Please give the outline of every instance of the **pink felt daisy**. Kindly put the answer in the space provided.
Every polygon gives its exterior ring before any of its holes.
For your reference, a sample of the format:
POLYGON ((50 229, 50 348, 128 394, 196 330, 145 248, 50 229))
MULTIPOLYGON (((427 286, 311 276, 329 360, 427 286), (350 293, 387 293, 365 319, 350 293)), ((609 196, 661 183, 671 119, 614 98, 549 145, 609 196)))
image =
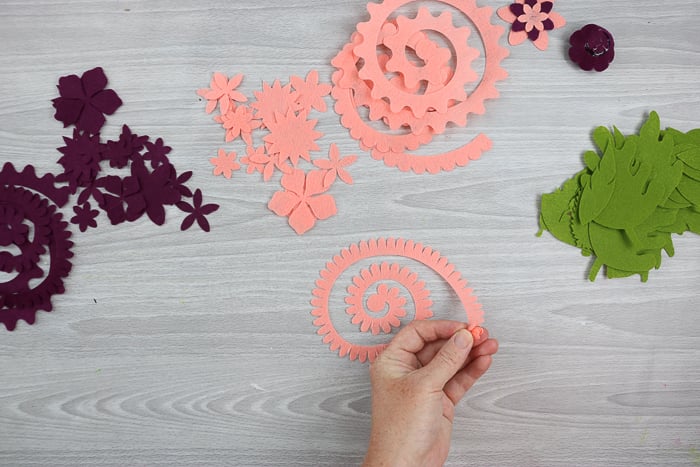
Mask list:
POLYGON ((214 167, 213 173, 215 176, 222 175, 229 180, 233 174, 231 173, 240 169, 240 164, 236 162, 237 154, 234 152, 226 153, 225 149, 218 149, 218 156, 210 159, 210 161, 214 167))
POLYGON ((291 166, 282 161, 279 154, 274 154, 270 155, 265 152, 265 147, 263 146, 256 148, 252 146, 247 146, 247 156, 242 158, 241 162, 247 166, 246 172, 250 174, 256 171, 263 174, 264 181, 269 181, 273 174, 275 169, 279 169, 283 173, 288 173, 292 171, 291 166))
POLYGON ((291 90, 291 83, 281 87, 280 81, 276 79, 272 86, 264 82, 262 91, 255 91, 254 93, 256 100, 251 105, 255 112, 255 118, 261 119, 264 126, 269 129, 271 123, 275 123, 275 114, 278 113, 282 115, 286 115, 290 109, 294 110, 296 106, 296 101, 299 93, 291 90))
POLYGON ((282 161, 290 160, 293 166, 296 167, 300 157, 308 161, 312 160, 309 151, 314 150, 320 150, 315 140, 321 137, 322 133, 315 131, 314 127, 317 123, 317 120, 307 120, 307 112, 299 112, 297 115, 293 110, 289 110, 286 115, 275 112, 275 120, 265 124, 271 133, 263 138, 267 146, 267 152, 270 154, 280 154, 282 161))
POLYGON ((566 23, 565 19, 557 13, 552 11, 553 7, 553 0, 516 0, 511 5, 502 7, 498 9, 498 15, 505 21, 512 24, 511 30, 509 36, 509 42, 512 46, 522 44, 526 39, 530 39, 537 48, 544 51, 548 46, 549 39, 547 31, 563 27, 566 23))
POLYGON ((332 86, 328 84, 319 84, 318 79, 318 72, 312 69, 307 75, 305 80, 297 76, 292 76, 290 80, 292 87, 298 94, 296 102, 299 110, 310 112, 312 108, 324 113, 328 109, 323 98, 330 94, 332 86))
POLYGON ((252 131, 260 127, 262 121, 254 119, 252 109, 245 105, 241 105, 234 108, 232 105, 226 113, 213 117, 215 121, 221 124, 226 131, 226 142, 232 141, 240 136, 248 146, 252 144, 252 131))
POLYGON ((243 78, 243 74, 238 74, 234 76, 229 80, 225 74, 216 72, 213 77, 210 84, 210 88, 198 89, 197 94, 208 100, 206 109, 207 114, 213 112, 218 104, 222 114, 226 114, 232 106, 234 102, 246 102, 248 97, 236 90, 243 78))
POLYGON ((339 150, 336 144, 332 143, 330 147, 329 152, 329 159, 326 160, 322 159, 313 160, 313 164, 317 167, 325 171, 324 182, 324 187, 329 187, 333 184, 337 177, 347 184, 353 184, 353 180, 350 174, 344 169, 358 160, 356 155, 345 156, 341 158, 339 150))

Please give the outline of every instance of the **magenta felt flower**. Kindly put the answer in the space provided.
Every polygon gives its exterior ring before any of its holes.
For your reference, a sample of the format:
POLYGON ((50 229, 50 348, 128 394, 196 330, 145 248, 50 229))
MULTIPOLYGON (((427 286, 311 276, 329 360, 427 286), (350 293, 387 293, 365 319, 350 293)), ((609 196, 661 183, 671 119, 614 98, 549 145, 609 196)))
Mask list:
POLYGON ((548 45, 548 36, 547 31, 559 28, 566 24, 565 19, 557 13, 552 11, 553 7, 553 0, 549 1, 539 0, 516 0, 515 3, 498 9, 498 15, 505 21, 512 24, 508 42, 512 45, 519 45, 527 39, 530 39, 537 48, 544 51, 548 45))
POLYGON ((206 232, 210 232, 210 226, 206 216, 214 212, 219 209, 219 205, 215 204, 208 204, 202 205, 203 199, 201 190, 197 189, 194 193, 193 198, 193 205, 183 201, 177 202, 177 207, 184 212, 189 213, 182 222, 181 227, 182 231, 189 229, 193 224, 196 221, 202 230, 206 232))
POLYGON ((584 70, 589 71, 594 69, 597 71, 604 71, 614 59, 614 40, 609 31, 595 24, 589 24, 572 34, 569 41, 571 46, 569 50, 569 57, 584 70))
POLYGON ((123 103, 114 90, 106 89, 107 79, 102 68, 98 67, 84 73, 81 77, 74 75, 65 76, 59 79, 58 89, 61 96, 52 100, 56 111, 54 118, 62 122, 64 126, 75 125, 78 130, 93 134, 97 134, 105 123, 104 114, 112 115, 123 103))

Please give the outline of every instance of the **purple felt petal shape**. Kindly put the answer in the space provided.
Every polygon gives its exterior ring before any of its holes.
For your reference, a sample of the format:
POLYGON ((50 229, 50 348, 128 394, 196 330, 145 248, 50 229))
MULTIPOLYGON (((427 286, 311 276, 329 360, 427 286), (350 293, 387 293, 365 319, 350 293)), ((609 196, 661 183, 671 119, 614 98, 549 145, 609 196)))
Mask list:
POLYGON ((549 1, 545 1, 540 3, 540 11, 543 13, 550 13, 553 8, 553 2, 549 1))
POLYGON ((219 209, 219 205, 215 204, 210 204, 202 205, 203 197, 200 189, 197 189, 193 195, 193 205, 183 201, 177 202, 177 207, 184 212, 189 213, 189 215, 185 217, 181 225, 181 230, 187 230, 194 224, 195 220, 203 231, 208 232, 210 231, 210 225, 205 215, 209 215, 219 209))
POLYGON ((569 57, 574 62, 578 64, 580 68, 587 71, 594 70, 599 72, 605 70, 613 60, 615 55, 614 50, 614 38, 606 29, 594 24, 588 24, 579 30, 574 32, 570 37, 569 57))
POLYGON ((523 4, 517 3, 512 3, 509 7, 510 10, 516 17, 524 14, 524 11, 523 4))

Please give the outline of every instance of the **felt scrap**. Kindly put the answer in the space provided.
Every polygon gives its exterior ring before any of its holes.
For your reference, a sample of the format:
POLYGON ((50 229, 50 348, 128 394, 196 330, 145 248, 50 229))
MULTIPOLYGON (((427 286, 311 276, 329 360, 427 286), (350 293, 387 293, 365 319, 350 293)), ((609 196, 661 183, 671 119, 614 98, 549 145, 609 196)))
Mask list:
POLYGON ((604 127, 597 128, 592 135, 598 151, 587 151, 584 156, 586 167, 554 192, 542 196, 540 214, 540 232, 547 230, 560 240, 580 248, 583 254, 594 258, 588 277, 592 282, 604 266, 609 278, 627 277, 638 274, 643 282, 647 280, 651 269, 660 269, 663 251, 670 257, 675 254, 671 233, 681 234, 688 231, 700 234, 700 182, 686 173, 700 156, 700 140, 696 129, 686 133, 670 128, 661 131, 659 115, 653 110, 637 134, 624 136, 616 127, 611 131, 604 127))
POLYGON ((509 34, 509 43, 514 46, 522 43, 529 39, 539 50, 546 50, 549 43, 548 31, 563 27, 566 23, 565 19, 559 14, 552 11, 554 0, 517 0, 507 6, 501 7, 497 11, 500 18, 511 24, 511 30, 509 34))
POLYGON ((352 323, 359 326, 359 332, 370 332, 374 335, 381 333, 388 334, 400 325, 399 319, 405 316, 407 299, 401 296, 399 287, 390 286, 388 282, 399 285, 408 292, 415 307, 414 319, 427 319, 433 316, 429 291, 425 287, 425 283, 408 267, 386 261, 379 262, 379 258, 384 256, 409 258, 430 268, 442 278, 455 292, 464 308, 469 329, 478 341, 483 335, 479 327, 484 321, 482 308, 468 286, 467 282, 449 261, 431 248, 410 240, 387 238, 379 238, 350 245, 332 258, 320 272, 311 299, 313 322, 318 328, 317 333, 323 337, 323 342, 341 357, 348 356, 351 360, 374 361, 387 344, 367 345, 353 344, 350 338, 342 336, 334 325, 329 306, 331 293, 338 279, 362 261, 371 259, 373 264, 359 271, 348 287, 345 302, 348 306, 345 311, 352 323))

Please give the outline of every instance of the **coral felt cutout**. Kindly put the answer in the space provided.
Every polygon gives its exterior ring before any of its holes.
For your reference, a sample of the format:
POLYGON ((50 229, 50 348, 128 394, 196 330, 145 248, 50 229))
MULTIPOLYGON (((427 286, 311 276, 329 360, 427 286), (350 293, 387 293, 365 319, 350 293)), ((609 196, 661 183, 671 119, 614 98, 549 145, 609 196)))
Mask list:
MULTIPOLYGON (((332 321, 329 306, 331 292, 338 278, 351 267, 362 260, 384 256, 397 256, 410 258, 430 268, 451 286, 465 309, 469 329, 473 330, 483 322, 483 310, 466 282, 449 262, 437 252, 428 247, 410 240, 381 238, 360 242, 342 250, 319 274, 311 303, 313 307, 314 325, 318 327, 317 333, 323 337, 323 342, 341 357, 347 356, 352 360, 373 361, 387 344, 371 345, 359 345, 340 335, 332 321)), ((346 310, 353 324, 360 324, 360 332, 387 333, 400 324, 399 319, 405 315, 405 301, 398 295, 395 287, 390 288, 384 283, 390 281, 397 282, 409 291, 416 308, 415 319, 426 319, 432 316, 429 294, 422 281, 409 268, 384 262, 360 271, 348 288, 348 295, 345 300, 349 306, 346 310), (363 308, 367 293, 367 309, 363 308)))
POLYGON ((514 0, 516 1, 508 6, 501 7, 497 11, 498 15, 505 21, 512 24, 509 36, 509 43, 514 46, 522 43, 528 39, 540 50, 546 50, 549 42, 548 31, 563 27, 566 23, 565 19, 557 13, 552 11, 554 0, 514 0))
MULTIPOLYGON (((237 106, 231 101, 227 115, 221 114, 213 118, 226 129, 226 142, 233 142, 241 138, 245 145, 245 156, 240 159, 248 174, 260 173, 266 183, 279 173, 283 190, 276 192, 268 203, 268 208, 278 215, 288 217, 289 224, 297 234, 301 235, 314 226, 316 221, 326 219, 338 213, 333 195, 325 193, 338 178, 351 185, 354 181, 346 168, 356 160, 356 156, 341 157, 339 149, 336 144, 331 144, 328 153, 330 159, 316 159, 315 153, 321 150, 316 141, 324 135, 315 129, 318 120, 310 117, 313 112, 328 110, 324 98, 331 92, 331 84, 319 83, 318 73, 313 69, 305 78, 291 76, 288 85, 275 80, 271 86, 264 82, 262 91, 254 92, 255 97, 249 106, 237 106), (253 143, 253 133, 256 129, 265 133, 262 137, 263 144, 256 147, 253 143), (309 169, 303 168, 304 163, 309 169)), ((209 160, 215 166, 214 174, 230 178, 231 172, 239 168, 234 152, 227 153, 225 149, 220 149, 217 157, 209 160)))
POLYGON ((228 114, 229 109, 233 108, 234 102, 247 102, 247 97, 235 89, 240 85, 243 78, 242 74, 235 75, 230 80, 222 73, 215 73, 210 84, 210 88, 204 88, 197 91, 198 94, 208 100, 206 112, 210 113, 214 111, 218 105, 222 115, 228 114))
POLYGON ((335 109, 341 116, 341 122, 364 149, 372 152, 375 159, 382 159, 389 165, 421 173, 436 173, 442 170, 450 170, 478 157, 490 144, 465 145, 458 150, 432 156, 422 156, 423 161, 418 162, 419 156, 406 156, 407 161, 400 160, 405 153, 431 141, 434 135, 443 132, 448 124, 466 125, 468 113, 481 114, 485 113, 484 100, 499 97, 494 84, 508 75, 499 65, 509 52, 497 43, 504 29, 491 23, 492 10, 487 7, 478 7, 475 1, 444 0, 440 2, 456 8, 470 20, 483 42, 485 51, 485 70, 475 89, 467 95, 464 85, 479 79, 469 65, 479 53, 466 45, 471 29, 454 27, 449 11, 434 16, 426 9, 420 7, 414 17, 400 15, 391 19, 396 10, 411 2, 406 0, 387 0, 380 4, 368 3, 370 21, 359 24, 349 43, 337 54, 332 63, 337 69, 332 78, 334 85, 332 95, 336 100, 335 109), (455 51, 455 67, 444 69, 449 60, 445 61, 442 48, 423 34, 423 30, 434 31, 443 35, 455 51), (360 107, 369 107, 370 120, 385 122, 391 131, 381 131, 361 118, 360 107), (424 63, 418 65, 405 58, 406 49, 413 50, 424 63), (391 56, 378 53, 380 45, 390 50, 391 56), (426 84, 424 93, 414 87, 417 82, 426 84), (396 73, 401 79, 387 76, 388 71, 396 73), (471 157, 463 157, 468 152, 471 157))
POLYGON ((56 111, 55 118, 66 126, 75 125, 71 136, 63 137, 64 146, 59 147, 58 173, 38 177, 31 165, 19 172, 8 161, 0 171, 0 271, 10 274, 12 278, 0 283, 0 321, 9 331, 14 330, 19 319, 33 325, 36 318, 36 311, 52 311, 51 296, 64 292, 63 280, 71 270, 72 247, 71 234, 60 210, 66 205, 71 195, 77 195, 70 220, 82 232, 98 226, 97 219, 102 209, 113 224, 136 220, 145 214, 157 225, 165 222, 165 206, 177 204, 187 213, 182 228, 187 228, 196 221, 203 230, 210 230, 205 216, 216 210, 216 205, 202 205, 201 190, 194 194, 185 184, 191 176, 191 171, 179 175, 167 157, 172 150, 159 138, 152 142, 148 136, 134 134, 125 124, 117 141, 102 142, 99 132, 105 122, 104 114, 112 114, 123 103, 114 91, 106 88, 107 79, 101 67, 86 72, 80 77, 73 75, 60 78, 58 88, 61 96, 52 101, 56 111), (113 168, 126 170, 129 175, 102 175, 107 163, 113 168), (185 203, 181 199, 194 196, 194 204, 185 203))
POLYGON ((305 173, 299 169, 295 169, 283 176, 281 181, 282 187, 286 190, 276 192, 268 204, 269 209, 279 216, 287 216, 289 224, 297 233, 301 235, 313 227, 316 221, 326 219, 336 214, 337 210, 334 198, 328 194, 324 194, 327 188, 324 184, 325 172, 316 170, 305 173))
POLYGON ((550 231, 556 238, 580 248, 585 256, 595 256, 588 276, 592 282, 604 265, 609 278, 626 277, 637 274, 646 282, 650 269, 661 267, 662 251, 671 257, 675 253, 671 233, 700 232, 700 182, 693 177, 693 163, 700 158, 700 140, 695 140, 693 132, 684 133, 671 128, 661 131, 659 118, 656 112, 652 112, 637 135, 625 136, 615 128, 613 132, 604 127, 597 128, 592 135, 599 152, 589 150, 584 156, 586 168, 564 183, 561 189, 542 196, 540 219, 541 229, 550 231))

